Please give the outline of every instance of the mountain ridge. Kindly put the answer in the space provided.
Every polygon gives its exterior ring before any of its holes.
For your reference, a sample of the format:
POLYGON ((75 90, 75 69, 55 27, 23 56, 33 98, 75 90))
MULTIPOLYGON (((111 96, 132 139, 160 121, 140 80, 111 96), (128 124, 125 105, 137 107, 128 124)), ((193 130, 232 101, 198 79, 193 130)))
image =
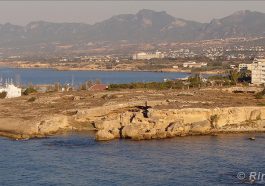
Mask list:
POLYGON ((149 42, 165 42, 194 41, 208 39, 220 39, 232 37, 254 37, 265 36, 265 14, 260 12, 245 10, 238 11, 225 17, 218 19, 213 19, 208 23, 203 23, 174 17, 163 11, 156 11, 145 9, 143 9, 135 14, 121 14, 113 16, 103 21, 94 24, 78 23, 56 23, 44 21, 33 21, 24 26, 14 25, 10 23, 0 24, 0 47, 39 44, 39 43, 56 42, 64 43, 93 42, 103 42, 101 41, 118 42, 124 39, 130 43, 149 42))

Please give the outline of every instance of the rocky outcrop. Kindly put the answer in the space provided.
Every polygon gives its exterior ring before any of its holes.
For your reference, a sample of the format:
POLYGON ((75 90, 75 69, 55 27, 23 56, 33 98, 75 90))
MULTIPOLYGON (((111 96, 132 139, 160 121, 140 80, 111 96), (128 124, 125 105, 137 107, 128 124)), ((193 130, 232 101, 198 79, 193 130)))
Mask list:
POLYGON ((137 101, 130 102, 108 102, 100 106, 87 108, 87 107, 78 108, 74 107, 64 110, 59 114, 46 113, 45 115, 41 113, 33 115, 32 109, 27 116, 21 115, 19 118, 12 115, 0 117, 0 135, 18 139, 24 138, 40 137, 45 136, 63 131, 74 130, 80 131, 93 129, 97 130, 96 137, 97 140, 109 140, 122 138, 126 139, 141 140, 160 139, 178 136, 195 135, 202 135, 221 132, 240 132, 265 131, 265 107, 236 107, 214 108, 182 108, 168 107, 170 100, 158 100, 148 101, 148 106, 146 101, 137 101))
POLYGON ((23 119, 11 118, 0 119, 0 135, 12 138, 19 139, 24 139, 36 137, 41 137, 56 133, 60 131, 61 130, 66 130, 70 128, 67 117, 62 115, 53 115, 51 116, 46 116, 45 118, 41 118, 32 120, 23 119))
POLYGON ((104 130, 99 130, 96 135, 96 140, 101 141, 111 140, 115 138, 115 137, 110 131, 104 130))
POLYGON ((135 140, 152 139, 159 139, 177 136, 196 135, 201 135, 222 132, 242 132, 261 131, 265 131, 265 107, 229 107, 227 108, 201 109, 201 108, 173 109, 166 109, 162 110, 150 109, 148 111, 148 117, 144 114, 142 110, 132 109, 127 110, 121 113, 113 113, 110 115, 104 117, 103 121, 99 121, 94 125, 98 131, 96 136, 103 136, 103 134, 107 136, 104 140, 118 138, 127 138, 135 140), (111 134, 115 131, 115 135, 111 134))

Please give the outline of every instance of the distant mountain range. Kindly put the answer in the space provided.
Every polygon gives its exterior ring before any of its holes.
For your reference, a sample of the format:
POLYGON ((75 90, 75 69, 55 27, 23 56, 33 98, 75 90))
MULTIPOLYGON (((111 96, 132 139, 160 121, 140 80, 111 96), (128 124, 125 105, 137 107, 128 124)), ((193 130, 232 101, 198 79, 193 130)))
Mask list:
POLYGON ((265 36, 265 13, 249 11, 248 10, 235 12, 236 13, 220 19, 214 19, 209 23, 202 23, 176 18, 166 13, 165 11, 160 12, 144 9, 135 14, 123 14, 111 17, 111 18, 101 22, 92 25, 80 23, 54 23, 42 21, 32 22, 25 26, 19 26, 8 23, 4 24, 0 24, 0 47, 21 46, 52 42, 68 43, 89 42, 96 42, 105 41, 116 42, 125 40, 131 43, 145 42, 182 41, 191 41, 207 39, 216 39, 234 37, 254 37, 265 36))

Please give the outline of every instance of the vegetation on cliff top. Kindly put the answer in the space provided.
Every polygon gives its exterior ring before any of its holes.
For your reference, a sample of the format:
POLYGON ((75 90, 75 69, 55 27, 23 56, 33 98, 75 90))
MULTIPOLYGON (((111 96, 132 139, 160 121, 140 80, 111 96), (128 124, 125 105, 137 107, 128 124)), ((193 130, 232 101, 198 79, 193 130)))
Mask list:
POLYGON ((126 89, 151 89, 160 90, 173 89, 192 88, 209 87, 217 85, 218 86, 231 86, 235 85, 239 83, 242 83, 242 85, 246 85, 251 82, 250 81, 250 77, 248 72, 238 72, 234 70, 230 70, 232 71, 228 71, 226 75, 217 75, 211 76, 206 79, 201 77, 199 74, 195 74, 191 76, 186 80, 172 80, 164 82, 139 82, 124 84, 110 84, 109 86, 109 90, 126 89))

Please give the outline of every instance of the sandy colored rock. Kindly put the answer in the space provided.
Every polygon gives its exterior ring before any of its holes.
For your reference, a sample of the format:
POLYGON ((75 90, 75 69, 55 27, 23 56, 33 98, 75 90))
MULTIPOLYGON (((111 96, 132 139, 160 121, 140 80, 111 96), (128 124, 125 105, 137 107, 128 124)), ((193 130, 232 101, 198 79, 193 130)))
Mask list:
POLYGON ((257 120, 261 119, 261 111, 259 110, 254 110, 252 111, 251 111, 249 120, 257 120))
POLYGON ((115 138, 114 135, 109 132, 110 131, 104 130, 99 130, 96 134, 96 140, 101 141, 111 140, 115 138))
POLYGON ((125 138, 135 138, 139 136, 140 134, 140 132, 138 128, 136 127, 138 126, 129 125, 124 126, 121 130, 122 132, 122 137, 125 138))
POLYGON ((191 124, 192 128, 191 126, 190 132, 197 133, 205 133, 209 132, 209 131, 211 128, 211 124, 208 120, 204 120, 206 121, 195 122, 191 124))
POLYGON ((106 135, 106 139, 122 138, 141 139, 147 139, 160 138, 198 134, 196 133, 205 134, 223 132, 260 131, 265 131, 265 107, 259 105, 264 105, 265 99, 258 100, 251 94, 235 94, 221 91, 221 89, 213 90, 214 89, 204 90, 194 89, 185 91, 193 93, 193 96, 184 95, 176 96, 183 90, 126 90, 94 93, 87 91, 60 92, 51 93, 35 94, 36 101, 32 102, 28 102, 30 96, 23 96, 19 98, 0 100, 0 135, 5 136, 12 136, 29 138, 39 136, 52 134, 63 131, 75 130, 79 131, 86 130, 103 130, 106 135), (145 103, 148 105, 148 111, 147 118, 144 114, 145 103), (104 99, 105 94, 109 94, 108 99, 104 99))
POLYGON ((41 134, 45 134, 54 133, 61 129, 67 129, 65 128, 69 127, 68 118, 65 116, 51 116, 53 117, 43 119, 38 125, 38 133, 41 134))
POLYGON ((120 138, 121 137, 121 133, 120 128, 114 128, 110 130, 110 133, 113 134, 114 138, 120 138))

